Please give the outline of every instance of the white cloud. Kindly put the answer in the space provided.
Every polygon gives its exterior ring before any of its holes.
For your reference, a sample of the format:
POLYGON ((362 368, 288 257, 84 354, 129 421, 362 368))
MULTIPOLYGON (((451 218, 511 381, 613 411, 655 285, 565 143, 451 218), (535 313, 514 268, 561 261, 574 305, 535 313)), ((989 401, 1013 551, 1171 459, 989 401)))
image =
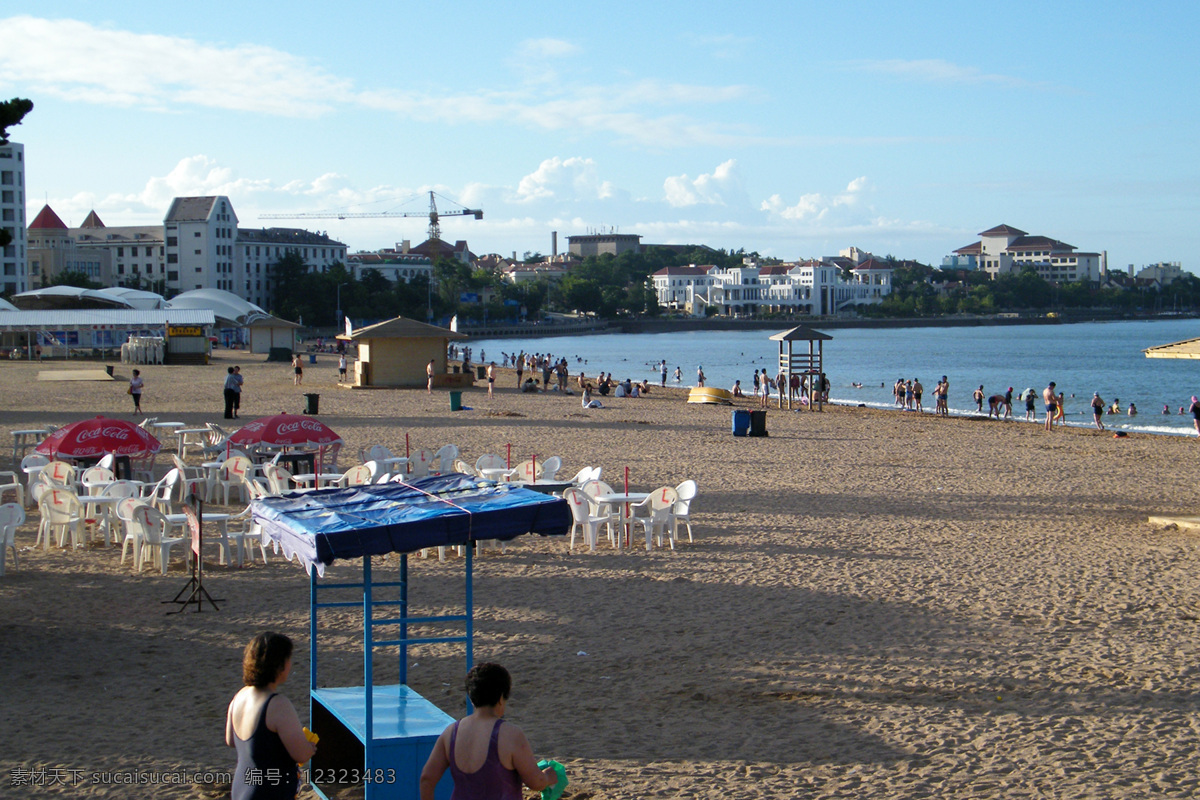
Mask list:
POLYGON ((1039 83, 1008 75, 986 73, 975 67, 960 65, 940 59, 925 59, 911 60, 892 59, 888 60, 863 60, 847 62, 850 67, 861 71, 885 74, 907 79, 931 83, 954 83, 976 85, 991 85, 1009 88, 1049 88, 1046 84, 1039 83))
POLYGON ((761 203, 760 209, 783 219, 804 222, 828 221, 832 214, 839 209, 844 211, 864 206, 863 196, 869 187, 868 179, 863 176, 850 181, 844 191, 830 195, 813 192, 802 195, 795 204, 787 205, 779 194, 775 194, 761 203))
POLYGON ((169 111, 195 106, 291 117, 317 117, 348 106, 383 111, 423 122, 433 121, 454 124, 515 124, 547 131, 602 132, 639 145, 659 148, 687 144, 728 144, 750 138, 745 124, 700 121, 681 114, 662 114, 663 107, 722 104, 759 99, 756 90, 743 86, 704 86, 653 80, 636 80, 610 85, 570 84, 548 70, 548 63, 578 53, 577 46, 560 39, 531 39, 517 48, 526 58, 512 58, 516 70, 529 73, 532 80, 516 89, 429 93, 386 86, 366 87, 330 73, 306 59, 274 48, 251 44, 215 45, 184 38, 110 29, 75 20, 51 20, 20 16, 0 20, 6 38, 0 53, 0 88, 15 87, 31 95, 50 95, 74 102, 169 111))
POLYGON ((167 108, 176 105, 191 105, 293 116, 314 116, 328 110, 350 89, 350 82, 329 75, 300 58, 272 48, 255 45, 220 46, 203 44, 190 39, 107 29, 74 20, 49 20, 20 16, 0 21, 5 31, 5 46, 0 51, 0 71, 6 84, 21 83, 36 93, 51 94, 71 101, 127 107, 167 108))
POLYGON ((736 160, 730 159, 717 166, 712 174, 702 174, 692 181, 687 174, 668 177, 664 182, 665 199, 673 207, 683 207, 703 204, 710 205, 727 205, 727 192, 734 189, 740 190, 740 180, 736 173, 736 160))
POLYGON ((517 188, 514 201, 519 202, 554 199, 559 200, 593 200, 610 198, 614 192, 612 183, 600 179, 595 162, 589 158, 572 157, 564 160, 557 156, 543 160, 537 170, 523 177, 517 188))
POLYGON ((732 34, 714 35, 698 35, 690 34, 685 35, 684 39, 699 48, 708 50, 715 57, 725 59, 740 57, 755 41, 752 37, 742 36, 732 34))

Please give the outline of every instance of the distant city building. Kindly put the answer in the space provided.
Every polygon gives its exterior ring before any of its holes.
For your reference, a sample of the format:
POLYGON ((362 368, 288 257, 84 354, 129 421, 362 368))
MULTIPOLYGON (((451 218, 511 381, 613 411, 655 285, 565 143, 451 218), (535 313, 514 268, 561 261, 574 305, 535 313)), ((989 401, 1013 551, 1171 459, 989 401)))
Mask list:
POLYGON ((52 285, 57 277, 65 272, 77 272, 105 287, 115 286, 110 255, 107 250, 81 247, 73 237, 70 229, 47 204, 29 225, 27 233, 28 253, 28 274, 29 290, 36 290, 52 285))
POLYGON ((641 253, 643 248, 640 243, 641 235, 622 234, 614 233, 608 233, 568 236, 568 248, 570 253, 580 258, 605 254, 618 255, 625 252, 641 253))
POLYGON ((654 273, 652 279, 659 305, 702 317, 714 309, 717 314, 735 316, 780 313, 828 316, 849 310, 857 306, 877 304, 891 292, 891 263, 869 259, 848 269, 851 276, 848 280, 841 266, 826 259, 762 266, 747 258, 741 267, 725 268, 710 266, 667 267, 654 273))
POLYGON ((25 174, 24 145, 10 141, 6 144, 0 144, 0 227, 10 235, 11 241, 0 253, 0 289, 9 294, 28 291, 28 279, 25 198, 25 174))
POLYGON ((1076 247, 1045 236, 1033 236, 1007 225, 1001 225, 980 233, 981 240, 953 251, 955 256, 974 257, 990 277, 1021 272, 1026 266, 1032 266, 1044 280, 1056 282, 1099 282, 1104 271, 1103 257, 1100 253, 1078 252, 1076 247))
POLYGON ((267 309, 272 304, 274 283, 270 272, 278 259, 292 251, 301 257, 311 272, 323 272, 336 263, 346 263, 346 246, 324 234, 289 228, 239 229, 230 198, 223 196, 175 197, 161 225, 107 227, 93 210, 79 228, 67 228, 48 205, 29 228, 29 237, 39 243, 35 255, 37 285, 45 286, 63 271, 77 269, 103 285, 147 289, 168 296, 199 289, 220 289, 267 309))
POLYGON ((1146 266, 1135 273, 1133 265, 1129 267, 1130 276, 1140 281, 1148 280, 1157 282, 1160 286, 1166 286, 1183 277, 1184 273, 1180 262, 1160 262, 1156 264, 1146 266))
POLYGON ((411 253, 401 253, 395 250, 388 249, 375 252, 362 252, 351 254, 347 259, 347 267, 356 280, 361 280, 365 272, 372 270, 379 272, 381 276, 393 283, 410 283, 414 278, 423 277, 428 280, 432 274, 432 262, 427 256, 411 253))

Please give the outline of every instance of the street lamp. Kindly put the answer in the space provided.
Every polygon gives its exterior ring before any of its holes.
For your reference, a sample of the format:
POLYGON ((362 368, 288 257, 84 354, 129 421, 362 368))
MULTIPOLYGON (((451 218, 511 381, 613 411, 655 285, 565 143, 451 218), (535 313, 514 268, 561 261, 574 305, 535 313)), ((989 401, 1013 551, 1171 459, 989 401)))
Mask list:
POLYGON ((336 322, 339 332, 342 325, 342 315, 340 303, 340 290, 346 283, 339 283, 336 288, 337 298, 336 322))

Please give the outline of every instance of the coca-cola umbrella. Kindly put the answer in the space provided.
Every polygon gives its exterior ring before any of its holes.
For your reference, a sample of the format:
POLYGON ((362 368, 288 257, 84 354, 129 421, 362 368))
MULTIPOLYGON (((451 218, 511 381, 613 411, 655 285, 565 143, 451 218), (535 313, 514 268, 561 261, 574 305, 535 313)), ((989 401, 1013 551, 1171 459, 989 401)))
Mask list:
POLYGON ((46 437, 34 450, 52 458, 84 459, 99 457, 109 453, 119 456, 136 456, 157 453, 161 446, 158 440, 143 429, 129 421, 99 416, 67 425, 46 437))
POLYGON ((319 447, 322 458, 327 446, 342 443, 342 438, 321 421, 310 417, 282 413, 273 416, 256 419, 243 426, 228 439, 229 448, 242 447, 249 448, 258 445, 293 447, 314 446, 319 447))

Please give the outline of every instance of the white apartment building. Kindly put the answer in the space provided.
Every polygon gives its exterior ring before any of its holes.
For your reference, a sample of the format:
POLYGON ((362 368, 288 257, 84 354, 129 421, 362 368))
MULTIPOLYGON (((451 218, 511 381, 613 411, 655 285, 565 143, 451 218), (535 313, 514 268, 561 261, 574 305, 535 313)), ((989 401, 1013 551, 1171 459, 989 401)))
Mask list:
POLYGON ((1139 280, 1148 280, 1157 282, 1160 286, 1166 286, 1183 277, 1184 273, 1180 262, 1161 262, 1146 266, 1135 272, 1133 264, 1129 266, 1129 275, 1139 280))
POLYGON ((652 281, 660 306, 685 311, 694 316, 704 316, 712 306, 721 315, 746 316, 764 313, 781 313, 829 316, 856 306, 880 303, 891 291, 891 267, 869 259, 852 270, 853 278, 846 281, 840 268, 825 261, 815 260, 761 267, 749 260, 740 267, 725 269, 709 266, 667 267, 653 274, 652 281))
POLYGON ((1000 225, 980 233, 980 241, 955 250, 953 255, 975 258, 982 268, 992 277, 999 275, 1021 272, 1026 266, 1033 266, 1040 277, 1048 281, 1059 282, 1099 281, 1105 269, 1104 256, 1100 253, 1080 252, 1073 246, 1045 236, 1033 235, 1007 225, 1000 225))
POLYGON ((0 289, 9 295, 29 290, 28 280, 25 195, 25 174, 24 145, 10 141, 0 145, 0 228, 8 232, 12 240, 0 253, 0 289))
POLYGON ((365 271, 374 270, 393 284, 401 282, 409 283, 416 278, 423 277, 427 280, 432 280, 433 263, 427 256, 395 250, 384 250, 377 252, 361 252, 350 255, 347 260, 347 268, 356 280, 361 280, 365 271))
POLYGON ((293 250, 306 262, 310 271, 326 271, 333 263, 345 263, 347 247, 323 234, 289 228, 239 229, 231 200, 224 196, 174 198, 162 225, 108 227, 93 210, 79 228, 67 229, 68 241, 61 241, 53 222, 59 219, 48 205, 29 228, 29 237, 39 239, 38 272, 41 285, 65 268, 77 268, 102 285, 141 288, 169 296, 196 289, 213 288, 228 291, 266 309, 273 301, 272 267, 281 256, 293 250))

